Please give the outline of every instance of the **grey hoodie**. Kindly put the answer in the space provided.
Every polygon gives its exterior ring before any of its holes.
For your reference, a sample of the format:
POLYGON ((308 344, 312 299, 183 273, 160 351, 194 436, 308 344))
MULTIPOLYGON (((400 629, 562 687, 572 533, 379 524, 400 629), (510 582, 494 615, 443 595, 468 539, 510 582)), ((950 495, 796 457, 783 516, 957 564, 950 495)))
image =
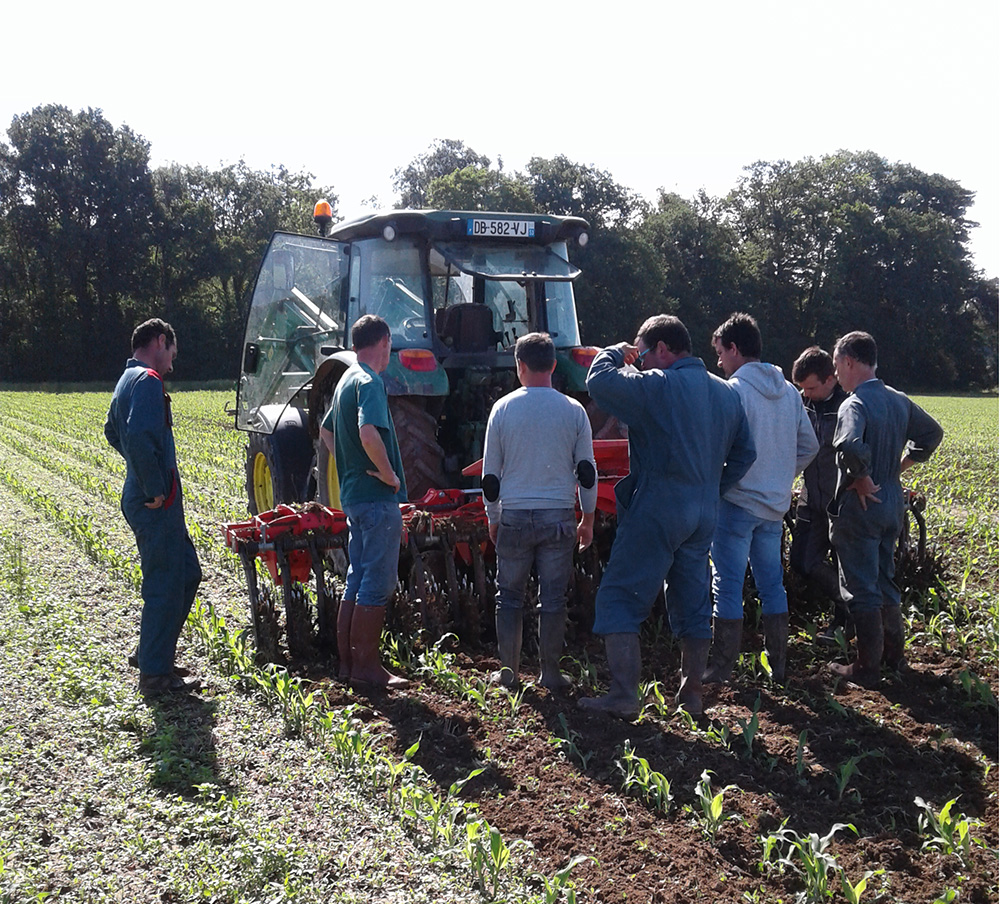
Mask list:
POLYGON ((724 494, 724 499, 765 520, 781 520, 790 507, 792 483, 818 453, 818 442, 799 394, 793 385, 785 380, 781 370, 774 365, 760 362, 748 362, 739 368, 728 381, 737 391, 742 401, 757 451, 757 459, 739 482, 724 494))

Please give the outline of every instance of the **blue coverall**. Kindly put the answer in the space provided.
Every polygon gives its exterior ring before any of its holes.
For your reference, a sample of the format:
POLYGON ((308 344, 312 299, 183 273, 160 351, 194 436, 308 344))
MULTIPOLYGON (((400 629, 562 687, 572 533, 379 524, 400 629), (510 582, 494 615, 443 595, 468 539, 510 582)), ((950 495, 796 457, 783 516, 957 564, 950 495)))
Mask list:
POLYGON ((938 422, 902 393, 887 386, 881 380, 873 379, 859 385, 840 406, 833 444, 840 470, 836 494, 830 505, 830 534, 839 562, 841 593, 852 612, 877 610, 900 606, 901 594, 894 580, 894 552, 902 527, 905 509, 900 477, 901 456, 905 453, 915 462, 926 461, 941 442, 944 433, 938 422), (866 511, 862 509, 858 495, 847 487, 856 479, 867 475, 880 487, 876 495, 882 502, 868 502, 866 511))
POLYGON ((667 581, 666 603, 671 629, 677 637, 711 638, 709 551, 715 530, 720 495, 739 480, 757 458, 744 409, 735 390, 723 380, 708 373, 700 357, 682 357, 667 369, 624 373, 622 350, 608 347, 595 357, 586 382, 591 396, 602 409, 629 425, 630 473, 615 486, 619 522, 613 547, 596 596, 595 634, 638 633, 641 623, 648 617, 663 582, 667 581))
POLYGON ((121 499, 121 509, 136 538, 142 573, 143 606, 138 654, 140 673, 152 676, 169 674, 173 670, 177 640, 191 607, 203 573, 184 521, 180 478, 177 471, 170 402, 159 375, 132 357, 115 387, 105 426, 106 439, 126 460, 127 472, 121 499), (152 510, 145 505, 159 496, 165 497, 162 505, 152 510))

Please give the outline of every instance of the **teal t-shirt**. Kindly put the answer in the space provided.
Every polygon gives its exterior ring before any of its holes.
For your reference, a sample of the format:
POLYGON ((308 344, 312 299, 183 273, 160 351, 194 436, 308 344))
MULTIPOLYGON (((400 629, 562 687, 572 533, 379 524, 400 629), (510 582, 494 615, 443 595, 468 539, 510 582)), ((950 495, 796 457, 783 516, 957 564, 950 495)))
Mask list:
POLYGON ((384 383, 380 376, 368 366, 359 362, 348 369, 337 386, 331 408, 322 425, 335 435, 335 455, 340 487, 341 505, 358 503, 395 500, 399 502, 407 502, 404 473, 397 439, 388 404, 388 398, 384 383), (390 464, 400 480, 400 490, 395 494, 391 487, 366 472, 376 469, 361 443, 359 428, 367 424, 377 427, 384 444, 390 464))

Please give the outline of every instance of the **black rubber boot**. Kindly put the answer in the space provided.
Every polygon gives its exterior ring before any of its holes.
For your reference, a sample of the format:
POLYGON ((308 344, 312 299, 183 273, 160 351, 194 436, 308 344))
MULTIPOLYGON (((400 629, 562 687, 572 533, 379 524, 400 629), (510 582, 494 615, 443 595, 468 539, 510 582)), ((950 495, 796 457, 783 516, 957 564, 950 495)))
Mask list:
POLYGON ((538 632, 539 640, 540 675, 539 684, 554 692, 564 690, 572 686, 570 678, 560 671, 559 665, 565 638, 566 610, 555 612, 540 612, 538 632))
POLYGON ((523 624, 523 609, 506 609, 496 608, 496 630, 498 646, 498 653, 502 668, 493 678, 505 688, 515 688, 519 686, 519 670, 521 655, 523 624))
POLYGON ((363 690, 365 686, 373 686, 391 689, 402 689, 409 686, 409 680, 390 673, 381 663, 380 654, 380 640, 386 612, 386 606, 356 606, 353 613, 350 632, 351 648, 351 685, 363 690))
POLYGON ((339 662, 338 675, 342 680, 349 680, 351 676, 352 661, 351 650, 351 627, 355 606, 355 601, 342 600, 339 607, 336 628, 337 645, 339 662))
POLYGON ((784 684, 786 671, 787 644, 789 629, 789 616, 788 611, 772 615, 764 615, 762 619, 764 632, 765 646, 773 680, 780 684, 784 684))
POLYGON ((638 690, 641 667, 641 654, 638 633, 616 633, 605 635, 605 646, 611 678, 611 685, 606 695, 594 698, 583 698, 578 701, 579 707, 586 710, 602 712, 630 721, 636 720, 640 711, 638 690))
POLYGON ((708 684, 726 683, 729 679, 741 650, 743 619, 731 619, 713 618, 713 635, 710 654, 710 662, 703 676, 703 683, 708 684))
POLYGON ((880 670, 884 646, 884 636, 881 610, 854 612, 853 617, 855 625, 858 654, 857 659, 848 666, 833 662, 828 665, 829 670, 839 677, 846 678, 863 687, 873 689, 878 687, 880 680, 880 670))
POLYGON ((886 666, 894 671, 898 671, 905 667, 905 628, 900 606, 894 606, 881 608, 884 641, 882 659, 886 666))
POLYGON ((680 684, 675 700, 677 707, 685 710, 689 715, 697 717, 703 714, 703 678, 712 641, 708 638, 693 638, 687 637, 681 639, 681 655, 680 684))

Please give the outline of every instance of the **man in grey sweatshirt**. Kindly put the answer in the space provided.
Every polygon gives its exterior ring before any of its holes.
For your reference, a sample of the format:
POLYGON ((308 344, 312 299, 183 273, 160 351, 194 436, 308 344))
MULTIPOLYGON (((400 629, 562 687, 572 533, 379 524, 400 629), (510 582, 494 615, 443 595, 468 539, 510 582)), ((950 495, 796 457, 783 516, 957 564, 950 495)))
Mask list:
POLYGON ((748 559, 762 604, 765 644, 774 680, 784 681, 788 628, 787 598, 784 587, 781 549, 783 517, 790 508, 792 483, 818 453, 818 441, 798 392, 774 365, 761 362, 762 340, 756 321, 748 314, 736 313, 716 330, 712 339, 720 368, 741 398, 758 454, 755 463, 733 487, 723 494, 712 548, 714 608, 713 643, 710 664, 703 681, 717 684, 729 679, 741 648, 743 616, 742 593, 748 559))
POLYGON ((530 333, 517 339, 515 357, 521 387, 498 400, 489 416, 485 440, 482 485, 491 536, 497 551, 497 593, 496 627, 501 668, 499 682, 509 688, 518 685, 523 623, 523 600, 532 565, 536 568, 539 586, 539 656, 541 664, 540 684, 554 691, 568 687, 571 681, 558 670, 565 632, 566 596, 572 575, 574 544, 586 549, 592 541, 597 482, 590 423, 583 405, 553 388, 550 381, 556 364, 555 346, 547 333, 530 333), (582 515, 578 524, 575 509, 578 487, 582 515))

